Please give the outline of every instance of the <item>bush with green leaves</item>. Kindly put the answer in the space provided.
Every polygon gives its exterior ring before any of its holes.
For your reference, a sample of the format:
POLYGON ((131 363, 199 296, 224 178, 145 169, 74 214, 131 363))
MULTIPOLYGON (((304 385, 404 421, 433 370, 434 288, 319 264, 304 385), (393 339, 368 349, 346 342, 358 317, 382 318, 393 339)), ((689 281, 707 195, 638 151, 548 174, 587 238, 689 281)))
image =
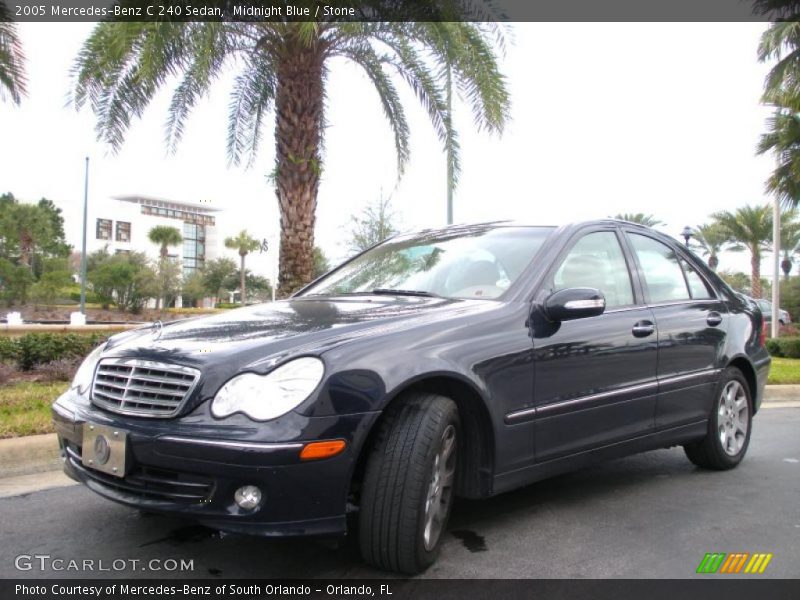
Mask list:
POLYGON ((59 333, 30 333, 15 338, 4 336, 0 337, 0 361, 15 362, 19 369, 25 371, 30 370, 36 366, 65 359, 83 358, 97 345, 109 337, 107 332, 96 332, 91 334, 59 333))
POLYGON ((783 358, 800 359, 800 337, 783 337, 781 338, 771 338, 766 341, 766 347, 771 356, 776 357, 783 358))
POLYGON ((144 253, 137 252, 111 255, 105 251, 98 251, 87 257, 88 270, 87 278, 92 285, 94 291, 105 306, 115 302, 120 311, 139 312, 150 298, 157 296, 158 292, 158 286, 157 275, 151 267, 144 253))

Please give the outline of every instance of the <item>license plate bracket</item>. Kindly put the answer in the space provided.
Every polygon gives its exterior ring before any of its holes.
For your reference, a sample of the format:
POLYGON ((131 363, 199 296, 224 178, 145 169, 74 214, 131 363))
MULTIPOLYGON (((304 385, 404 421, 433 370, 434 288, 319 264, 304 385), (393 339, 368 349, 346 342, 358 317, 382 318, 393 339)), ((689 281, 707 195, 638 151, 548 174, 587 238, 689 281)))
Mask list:
POLYGON ((83 424, 82 462, 84 466, 113 476, 123 478, 126 474, 127 462, 127 432, 117 428, 87 422, 83 424))

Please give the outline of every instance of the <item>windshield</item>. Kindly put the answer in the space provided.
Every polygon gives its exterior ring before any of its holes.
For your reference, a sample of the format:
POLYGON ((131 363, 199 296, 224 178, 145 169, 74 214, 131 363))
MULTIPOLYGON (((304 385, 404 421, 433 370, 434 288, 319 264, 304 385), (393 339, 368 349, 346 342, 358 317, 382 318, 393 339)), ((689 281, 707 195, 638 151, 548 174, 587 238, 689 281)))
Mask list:
POLYGON ((347 263, 306 290, 300 295, 336 295, 360 293, 392 293, 439 296, 453 298, 496 298, 506 291, 528 265, 553 229, 548 227, 516 227, 489 225, 453 228, 443 232, 433 232, 395 238, 371 249, 347 263))

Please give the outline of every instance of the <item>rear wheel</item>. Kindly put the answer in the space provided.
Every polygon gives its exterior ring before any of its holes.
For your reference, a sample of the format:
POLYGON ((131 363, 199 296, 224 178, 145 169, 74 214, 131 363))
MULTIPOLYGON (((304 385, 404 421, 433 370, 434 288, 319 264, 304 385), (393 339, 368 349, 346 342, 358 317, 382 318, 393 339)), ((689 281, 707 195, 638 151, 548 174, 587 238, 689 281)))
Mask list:
POLYGON ((379 425, 378 435, 368 457, 363 483, 359 522, 359 542, 364 560, 380 568, 410 574, 419 573, 432 564, 437 557, 453 501, 460 429, 457 409, 453 400, 434 394, 412 394, 395 402, 387 411, 379 425))
POLYGON ((720 381, 708 425, 708 433, 702 441, 685 445, 684 449, 687 456, 695 465, 710 469, 723 470, 735 467, 744 457, 748 448, 752 427, 752 400, 748 384, 743 375, 738 369, 731 367, 724 372, 720 381))

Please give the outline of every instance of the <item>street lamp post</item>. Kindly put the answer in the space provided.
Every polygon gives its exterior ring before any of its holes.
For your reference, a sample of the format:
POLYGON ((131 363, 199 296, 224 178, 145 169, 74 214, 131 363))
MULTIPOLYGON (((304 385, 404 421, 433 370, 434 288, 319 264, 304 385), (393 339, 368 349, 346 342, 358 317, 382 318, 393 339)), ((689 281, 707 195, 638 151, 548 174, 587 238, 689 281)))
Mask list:
POLYGON ((84 203, 83 210, 82 243, 81 270, 80 312, 85 316, 86 285, 87 273, 87 228, 88 196, 88 184, 89 162, 88 155, 85 159, 84 203))
POLYGON ((772 337, 778 337, 780 324, 779 319, 780 289, 780 228, 781 224, 780 203, 776 194, 773 204, 773 271, 772 296, 771 333, 772 337))
POLYGON ((693 236, 693 232, 692 230, 689 226, 685 226, 681 234, 685 241, 685 245, 688 247, 689 246, 689 242, 692 236, 693 236))

